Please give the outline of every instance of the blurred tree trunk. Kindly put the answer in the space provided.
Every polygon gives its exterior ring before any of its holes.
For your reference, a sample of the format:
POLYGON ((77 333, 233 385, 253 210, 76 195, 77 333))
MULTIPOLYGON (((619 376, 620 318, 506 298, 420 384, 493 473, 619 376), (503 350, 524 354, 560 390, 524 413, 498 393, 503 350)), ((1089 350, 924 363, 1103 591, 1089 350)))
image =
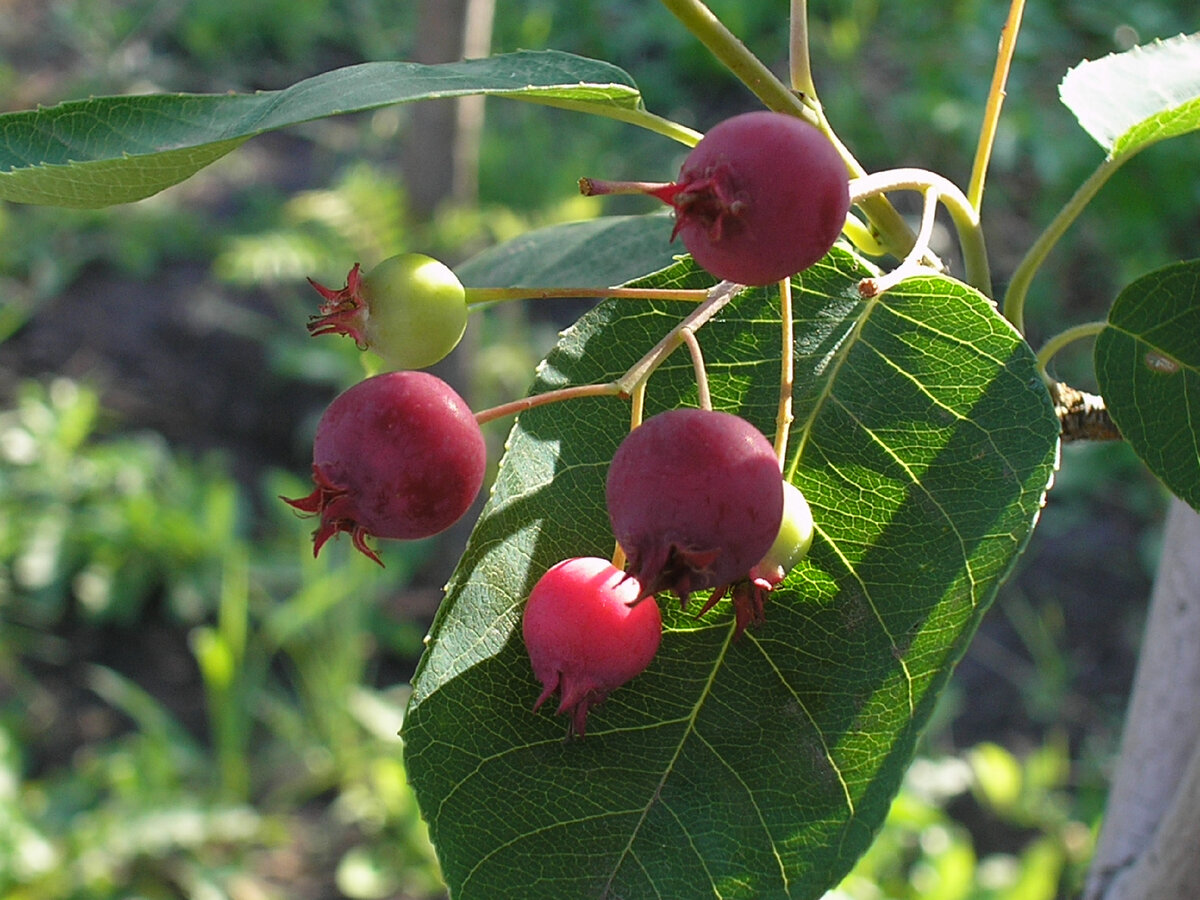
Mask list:
MULTIPOLYGON (((477 200, 479 145, 483 120, 484 97, 473 96, 454 100, 421 102, 411 106, 411 127, 403 148, 402 166, 413 211, 422 217, 430 215, 444 200, 469 205, 477 200)), ((417 25, 418 37, 415 61, 430 64, 482 57, 489 54, 494 16, 494 0, 420 0, 417 25)))
MULTIPOLYGON (((449 100, 419 102, 408 107, 411 117, 401 152, 401 166, 412 212, 423 219, 429 217, 446 202, 468 207, 478 202, 478 160, 484 116, 484 96, 471 96, 449 100)), ((417 48, 413 61, 430 64, 487 56, 490 52, 495 0, 419 0, 417 48)), ((423 568, 425 577, 442 586, 462 553, 487 493, 486 489, 463 518, 439 537, 433 551, 423 568)), ((478 328, 468 328, 458 349, 432 369, 471 402, 474 361, 477 357, 478 328)))
POLYGON ((1085 892, 1086 900, 1195 900, 1200 897, 1200 515, 1177 498, 1171 504, 1130 703, 1124 725, 1121 754, 1106 809, 1105 820, 1085 892))

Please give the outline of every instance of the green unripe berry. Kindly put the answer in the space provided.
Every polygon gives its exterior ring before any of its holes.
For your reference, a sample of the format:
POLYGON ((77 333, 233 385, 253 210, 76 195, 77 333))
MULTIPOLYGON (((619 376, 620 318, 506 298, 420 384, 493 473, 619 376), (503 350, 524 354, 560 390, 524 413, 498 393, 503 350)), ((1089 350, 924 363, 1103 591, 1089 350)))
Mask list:
POLYGON ((785 480, 783 515, 779 533, 767 553, 751 572, 751 579, 762 578, 772 585, 778 584, 794 566, 806 556, 813 542, 814 523, 810 507, 802 492, 794 485, 785 480))
POLYGON ((363 276, 357 263, 350 271, 345 289, 334 291, 309 280, 325 299, 319 314, 310 321, 308 328, 311 334, 340 333, 353 337, 360 348, 375 351, 391 369, 416 369, 428 367, 441 360, 457 346, 466 328, 467 308, 465 289, 452 270, 437 260, 423 254, 407 253, 387 258, 363 276))

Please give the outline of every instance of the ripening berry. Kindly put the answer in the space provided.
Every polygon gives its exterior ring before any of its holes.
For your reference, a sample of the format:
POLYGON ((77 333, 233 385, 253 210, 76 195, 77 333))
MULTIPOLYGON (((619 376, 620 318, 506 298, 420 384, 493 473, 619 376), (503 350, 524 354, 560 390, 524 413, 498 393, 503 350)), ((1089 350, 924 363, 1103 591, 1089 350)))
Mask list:
POLYGON ((841 233, 849 207, 848 172, 835 147, 817 128, 793 116, 777 112, 759 111, 731 117, 712 128, 684 160, 671 201, 677 216, 675 230, 697 263, 717 277, 749 285, 766 285, 804 270, 826 254, 841 233))
POLYGON ((466 328, 467 312, 465 289, 452 270, 437 260, 421 254, 408 253, 387 258, 364 276, 357 262, 349 272, 346 287, 335 291, 308 279, 325 300, 307 327, 312 335, 335 333, 351 336, 361 349, 372 349, 392 369, 416 369, 428 367, 441 360, 457 346, 466 328))
POLYGON ((615 536, 627 555, 630 570, 648 593, 671 589, 686 603, 690 592, 722 586, 745 577, 769 550, 779 531, 783 508, 783 490, 778 462, 771 444, 752 424, 734 414, 698 409, 677 409, 655 415, 628 434, 615 453, 607 476, 606 501, 615 536))
POLYGON ((662 627, 660 610, 653 596, 641 600, 639 584, 605 559, 581 556, 560 562, 547 571, 534 586, 523 613, 522 632, 534 674, 544 687, 533 708, 537 710, 556 690, 560 692, 559 714, 570 713, 572 731, 583 737, 589 708, 605 700, 609 693, 644 671, 653 659, 660 644, 662 627))
POLYGON ((313 479, 316 487, 308 497, 284 500, 301 511, 320 515, 320 524, 314 534, 314 556, 331 536, 343 531, 350 533, 355 547, 378 563, 380 557, 364 542, 367 536, 392 539, 419 539, 444 531, 464 514, 476 497, 483 482, 487 452, 480 428, 464 400, 442 380, 425 372, 390 372, 361 381, 335 398, 318 423, 313 450, 313 479))
POLYGON ((583 194, 643 193, 656 197, 676 209, 676 221, 672 237, 680 236, 696 263, 717 277, 746 285, 768 285, 808 268, 828 252, 843 229, 849 207, 849 174, 833 143, 815 127, 792 115, 769 111, 756 111, 735 116, 714 126, 687 155, 675 182, 661 184, 580 179, 583 194))

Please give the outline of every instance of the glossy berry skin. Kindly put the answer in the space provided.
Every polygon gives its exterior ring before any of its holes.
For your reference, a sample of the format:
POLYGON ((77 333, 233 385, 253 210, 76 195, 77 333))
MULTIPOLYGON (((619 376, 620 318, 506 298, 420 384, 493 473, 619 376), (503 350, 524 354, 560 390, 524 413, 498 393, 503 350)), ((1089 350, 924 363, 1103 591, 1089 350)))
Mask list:
POLYGON ((589 709, 607 698, 609 693, 644 671, 656 655, 661 639, 662 625, 660 609, 653 597, 641 599, 639 584, 605 559, 579 556, 556 564, 541 577, 531 592, 523 614, 522 631, 534 674, 544 687, 533 708, 537 710, 556 690, 560 692, 559 714, 569 713, 573 732, 583 737, 589 709))
POLYGON ((439 533, 459 519, 471 505, 482 486, 487 454, 481 431, 465 401, 442 380, 424 372, 389 372, 361 381, 335 398, 318 423, 314 442, 312 471, 315 489, 309 496, 285 501, 299 510, 320 516, 320 524, 314 534, 314 556, 335 533, 349 532, 355 547, 376 562, 382 562, 365 541, 366 536, 393 539, 419 539, 439 533))
POLYGON ((627 555, 630 571, 649 593, 671 589, 686 603, 690 592, 722 586, 745 577, 771 546, 779 531, 783 507, 782 479, 773 447, 748 421, 728 413, 698 409, 674 409, 651 417, 627 436, 614 454, 607 477, 606 500, 614 534, 627 555))
POLYGON ((387 258, 364 276, 358 263, 349 271, 345 288, 335 291, 309 280, 325 301, 307 326, 312 335, 335 333, 353 337, 360 349, 372 349, 391 369, 421 369, 440 361, 458 345, 465 330, 468 316, 465 289, 452 270, 437 260, 421 254, 407 253, 387 258))
POLYGON ((720 278, 748 285, 767 285, 802 271, 824 256, 841 233, 849 207, 849 173, 834 146, 817 128, 793 116, 766 110, 737 115, 712 127, 686 158, 669 196, 660 195, 676 208, 676 232, 698 265, 720 278))

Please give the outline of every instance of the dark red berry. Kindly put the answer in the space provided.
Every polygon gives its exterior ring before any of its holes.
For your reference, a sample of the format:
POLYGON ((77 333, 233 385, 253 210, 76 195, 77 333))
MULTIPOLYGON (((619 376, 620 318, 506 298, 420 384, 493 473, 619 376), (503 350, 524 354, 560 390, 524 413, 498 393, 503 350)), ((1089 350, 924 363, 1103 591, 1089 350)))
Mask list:
POLYGON ((606 499, 614 534, 627 556, 630 570, 648 594, 669 588, 686 601, 691 592, 722 586, 744 577, 765 556, 779 532, 783 508, 782 479, 773 447, 752 424, 733 414, 699 409, 677 409, 655 415, 625 437, 613 457, 607 478, 606 499))
POLYGON ((640 599, 640 585, 605 559, 583 556, 560 562, 547 571, 533 588, 523 613, 522 630, 534 674, 544 687, 533 708, 537 710, 556 690, 560 692, 559 714, 570 713, 572 731, 583 737, 589 708, 605 700, 609 693, 644 671, 654 657, 661 641, 661 613, 654 598, 640 599))
POLYGON ((831 141, 813 126, 794 116, 770 111, 758 111, 731 117, 712 128, 686 157, 676 181, 664 184, 580 179, 580 190, 587 195, 640 193, 651 195, 673 206, 677 214, 672 239, 678 234, 697 264, 719 278, 747 285, 766 285, 798 273, 822 258, 831 248, 844 227, 849 206, 849 172, 831 141))
POLYGON ((671 200, 677 215, 675 230, 697 263, 717 277, 749 285, 766 285, 804 270, 825 255, 841 233, 849 206, 848 172, 835 147, 817 128, 791 115, 760 110, 732 117, 711 128, 684 161, 671 200))
POLYGON ((314 491, 306 498, 284 500, 297 509, 320 515, 320 524, 314 534, 314 555, 337 532, 349 532, 356 548, 378 563, 380 557, 364 543, 367 536, 394 539, 416 539, 431 536, 449 527, 465 513, 481 489, 486 461, 486 450, 481 431, 465 401, 441 379, 423 372, 406 371, 385 373, 360 382, 339 395, 326 410, 317 426, 313 454, 314 491))

